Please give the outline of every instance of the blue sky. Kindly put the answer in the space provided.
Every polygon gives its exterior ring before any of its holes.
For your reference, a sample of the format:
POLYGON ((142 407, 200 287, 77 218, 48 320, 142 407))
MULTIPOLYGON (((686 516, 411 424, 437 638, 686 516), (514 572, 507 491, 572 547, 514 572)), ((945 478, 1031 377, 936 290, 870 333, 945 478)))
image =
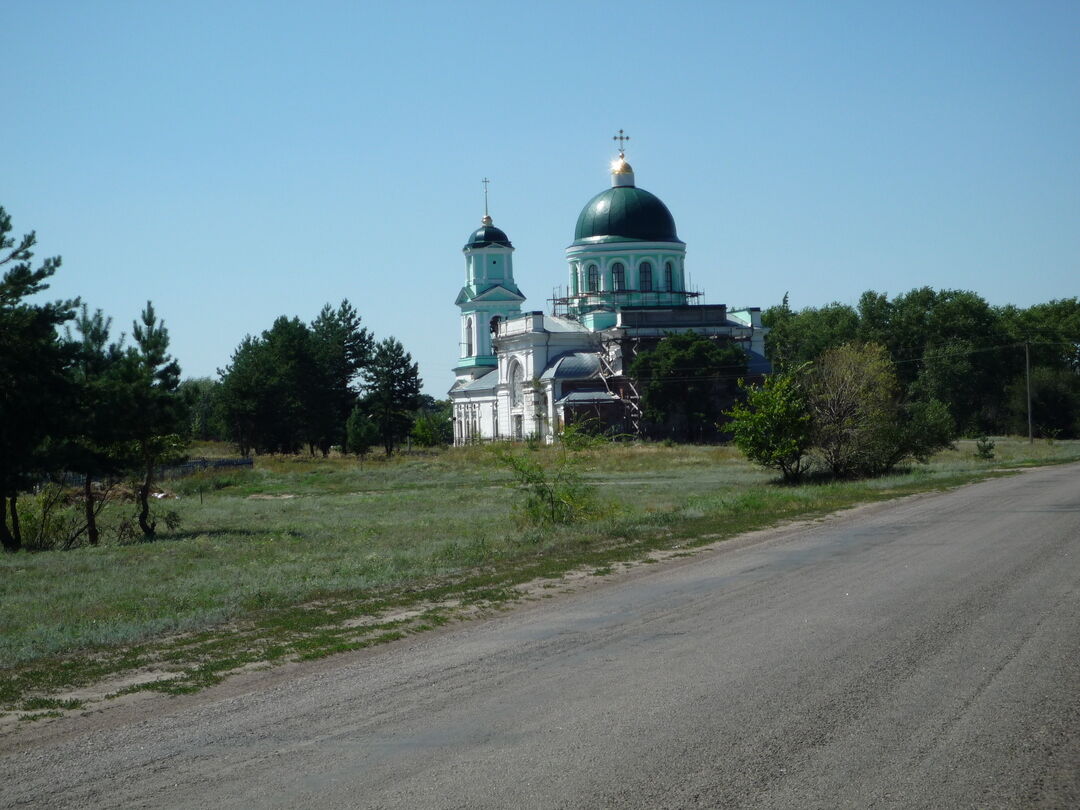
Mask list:
POLYGON ((186 376, 215 375, 245 334, 263 331, 280 313, 311 320, 324 303, 350 298, 377 337, 397 336, 418 361, 428 394, 447 391, 458 352, 456 295, 465 274, 460 248, 484 211, 480 178, 491 177, 491 214, 516 245, 515 274, 531 308, 546 309, 554 287, 567 283, 563 255, 582 205, 607 184, 615 130, 625 128, 638 184, 665 200, 688 247, 687 270, 707 302, 768 307, 789 291, 793 308, 855 301, 866 288, 898 294, 918 285, 975 290, 992 303, 1026 305, 1080 294, 1080 2, 621 2, 617 3, 73 2, 6 0, 0 10, 5 121, 0 130, 0 199, 19 233, 37 230, 40 256, 64 256, 49 297, 80 295, 126 330, 148 298, 165 319, 186 376))

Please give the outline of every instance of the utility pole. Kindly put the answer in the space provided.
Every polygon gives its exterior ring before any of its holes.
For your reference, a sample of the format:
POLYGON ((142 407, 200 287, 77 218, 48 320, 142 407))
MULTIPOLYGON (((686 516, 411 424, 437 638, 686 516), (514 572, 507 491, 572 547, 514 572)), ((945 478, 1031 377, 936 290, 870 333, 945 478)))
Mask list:
POLYGON ((1030 370, 1030 360, 1029 343, 1025 341, 1025 360, 1026 382, 1027 410, 1029 444, 1033 444, 1033 431, 1030 370))

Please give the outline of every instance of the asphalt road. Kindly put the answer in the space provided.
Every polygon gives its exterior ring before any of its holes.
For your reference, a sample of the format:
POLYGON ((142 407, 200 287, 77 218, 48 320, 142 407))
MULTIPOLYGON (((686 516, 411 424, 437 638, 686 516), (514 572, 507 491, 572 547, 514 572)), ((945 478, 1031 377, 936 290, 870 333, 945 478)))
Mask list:
POLYGON ((0 740, 0 805, 22 807, 354 808, 977 807, 1080 807, 1080 466, 1036 470, 947 493, 862 509, 818 524, 781 530, 689 558, 651 566, 498 616, 317 664, 255 674, 188 698, 160 698, 29 729, 0 740))

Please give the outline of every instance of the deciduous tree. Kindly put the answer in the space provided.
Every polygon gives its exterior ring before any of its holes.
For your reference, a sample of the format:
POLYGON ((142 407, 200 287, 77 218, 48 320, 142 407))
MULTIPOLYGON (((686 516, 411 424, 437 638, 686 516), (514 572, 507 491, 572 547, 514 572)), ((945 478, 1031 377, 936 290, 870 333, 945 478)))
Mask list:
POLYGON ((954 437, 953 423, 944 406, 936 400, 904 405, 892 362, 883 347, 877 344, 846 344, 825 352, 809 371, 807 382, 807 401, 811 416, 813 451, 822 466, 837 477, 876 475, 887 471, 907 457, 923 460, 931 453, 949 445, 954 437))
POLYGON ((663 426, 676 435, 699 441, 716 435, 718 422, 724 408, 734 396, 738 380, 746 375, 747 359, 742 349, 730 342, 720 342, 692 333, 668 334, 652 349, 639 353, 630 365, 630 376, 637 382, 646 418, 655 425, 663 426))
POLYGON ((779 470, 785 481, 798 480, 804 469, 811 444, 812 428, 806 393, 800 377, 805 375, 805 368, 769 375, 762 384, 746 386, 746 401, 735 405, 728 413, 730 420, 727 426, 732 431, 735 443, 750 460, 767 468, 779 470))

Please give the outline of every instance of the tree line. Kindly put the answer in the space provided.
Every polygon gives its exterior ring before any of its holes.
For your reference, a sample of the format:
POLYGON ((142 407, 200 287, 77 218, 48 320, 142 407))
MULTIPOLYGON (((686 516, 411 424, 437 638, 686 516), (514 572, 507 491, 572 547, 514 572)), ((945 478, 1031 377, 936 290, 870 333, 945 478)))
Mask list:
POLYGON ((0 545, 10 552, 23 546, 19 496, 50 480, 78 481, 82 491, 82 524, 66 530, 65 544, 99 543, 98 517, 116 480, 130 481, 137 511, 121 525, 150 539, 155 536, 159 520, 171 524, 176 517, 167 511, 156 513, 151 504, 155 472, 164 463, 182 458, 190 439, 233 440, 242 452, 328 452, 335 446, 361 454, 380 444, 388 455, 410 435, 420 444, 444 444, 451 430, 446 405, 422 396, 417 364, 396 338, 375 341, 347 299, 336 308, 326 305, 310 324, 282 315, 262 335, 245 337, 217 379, 181 380, 181 367, 169 353, 168 332, 149 301, 129 334, 112 335, 112 319, 76 299, 37 301, 62 263, 58 256, 33 264, 36 233, 13 238, 11 217, 0 207, 0 464, 0 545))
POLYGON ((281 315, 261 335, 246 335, 216 379, 188 380, 180 386, 189 403, 193 439, 232 441, 242 454, 316 452, 326 457, 333 448, 363 456, 374 446, 381 446, 388 457, 406 440, 425 447, 448 443, 452 435, 449 404, 421 394, 422 379, 410 354, 393 336, 377 342, 361 324, 361 317, 346 298, 336 309, 327 304, 311 323, 281 315))
POLYGON ((1027 432, 1027 390, 1030 377, 1033 427, 1037 436, 1071 438, 1080 437, 1080 298, 1059 299, 1029 307, 991 306, 975 292, 921 287, 891 298, 876 291, 863 292, 856 306, 834 303, 818 308, 791 309, 786 295, 781 303, 763 312, 763 324, 772 330, 766 337, 767 355, 776 371, 792 371, 846 344, 873 344, 882 347, 894 367, 898 396, 908 402, 941 402, 963 436, 1027 432))
POLYGON ((46 258, 36 269, 32 263, 36 236, 33 231, 18 240, 11 236, 11 217, 0 207, 0 267, 5 267, 0 283, 0 544, 10 552, 23 546, 18 497, 48 477, 71 472, 82 478, 85 522, 77 531, 92 544, 99 542, 97 519, 104 499, 95 497, 94 480, 125 473, 136 480, 134 521, 144 536, 153 537, 158 526, 149 504, 155 466, 181 446, 182 404, 177 394, 181 368, 168 352, 168 332, 149 301, 133 327, 129 345, 124 334, 112 340, 110 319, 75 299, 36 303, 27 299, 48 289, 48 281, 62 265, 59 257, 46 258))

